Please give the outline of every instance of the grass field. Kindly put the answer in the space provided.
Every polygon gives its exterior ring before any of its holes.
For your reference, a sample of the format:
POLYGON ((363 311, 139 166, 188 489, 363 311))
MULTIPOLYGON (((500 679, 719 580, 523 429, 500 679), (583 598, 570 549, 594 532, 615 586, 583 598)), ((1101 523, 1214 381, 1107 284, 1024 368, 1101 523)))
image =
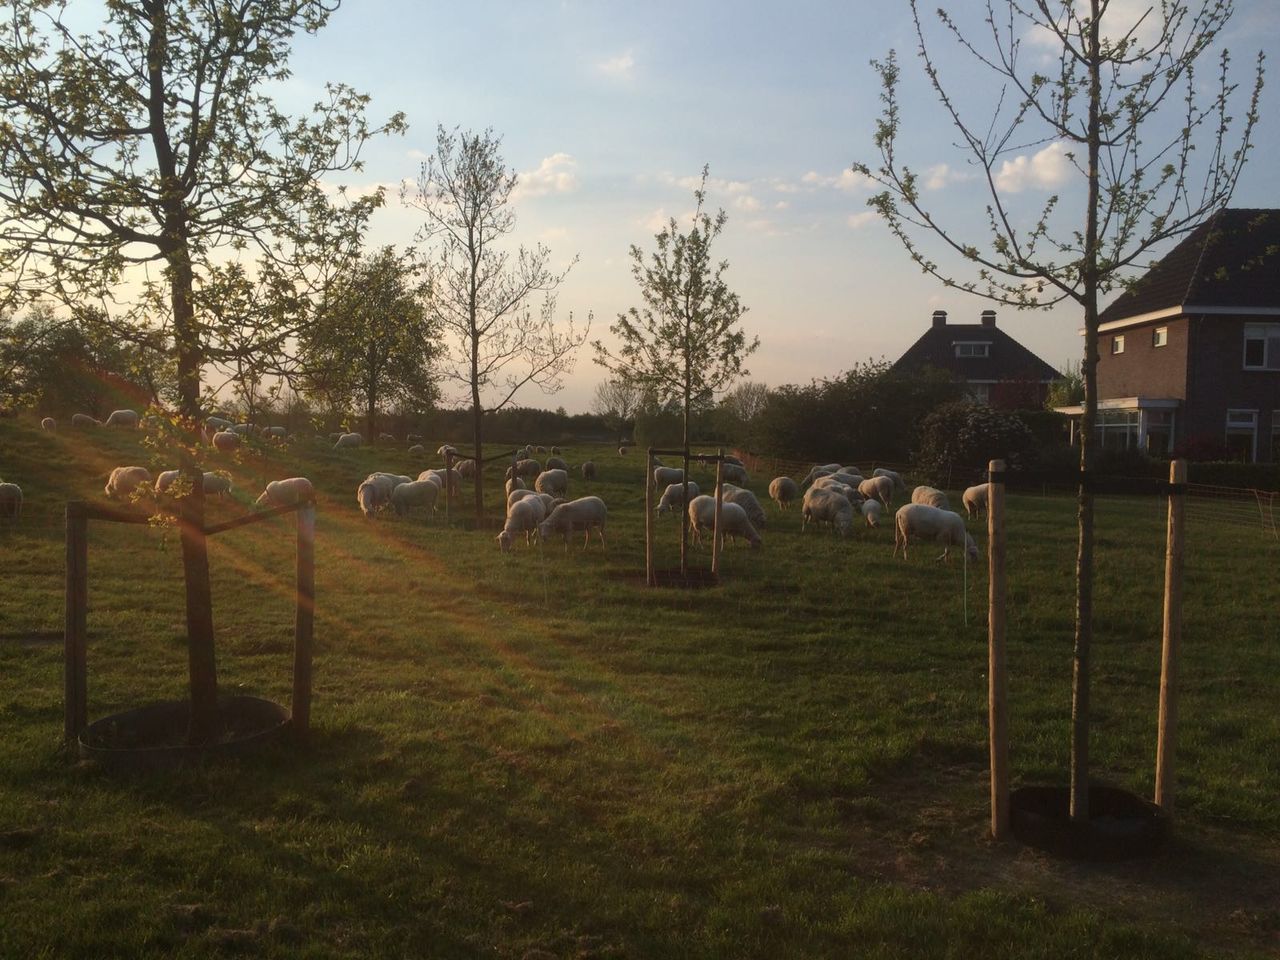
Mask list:
MULTIPOLYGON (((319 489, 314 740, 308 753, 278 749, 255 758, 142 776, 113 775, 74 761, 61 750, 63 505, 68 498, 99 498, 110 466, 149 461, 136 433, 41 433, 33 420, 0 420, 0 478, 20 483, 28 496, 22 525, 0 535, 0 957, 845 957, 1120 957, 1275 956, 1280 945, 1280 546, 1257 530, 1198 519, 1189 526, 1177 833, 1171 851, 1155 861, 1103 866, 1063 864, 1026 848, 987 840, 985 569, 969 566, 969 626, 962 624, 962 564, 935 565, 930 549, 894 562, 889 525, 846 541, 799 531, 799 513, 771 514, 762 550, 729 549, 720 587, 697 592, 643 588, 642 458, 602 448, 566 449, 571 466, 593 456, 600 479, 570 482, 570 495, 599 494, 610 507, 609 547, 498 550, 492 536, 422 519, 363 521, 353 491, 369 470, 420 471, 401 450, 335 453, 316 443, 233 464, 239 503, 213 504, 215 516, 234 516, 270 479, 305 473, 319 489)), ((1158 501, 1106 498, 1100 504, 1093 758, 1096 778, 1149 795, 1153 783, 1164 529, 1158 501)), ((1066 497, 1009 497, 1011 748, 1015 784, 1065 780, 1070 700, 1074 503, 1066 497)), ((185 694, 183 611, 177 538, 165 530, 95 524, 90 534, 90 717, 185 694)), ((211 549, 221 687, 288 702, 292 643, 293 527, 289 517, 219 535, 211 549)), ((676 562, 677 523, 665 517, 660 565, 676 562)), ((751 478, 762 501, 769 477, 751 478)))

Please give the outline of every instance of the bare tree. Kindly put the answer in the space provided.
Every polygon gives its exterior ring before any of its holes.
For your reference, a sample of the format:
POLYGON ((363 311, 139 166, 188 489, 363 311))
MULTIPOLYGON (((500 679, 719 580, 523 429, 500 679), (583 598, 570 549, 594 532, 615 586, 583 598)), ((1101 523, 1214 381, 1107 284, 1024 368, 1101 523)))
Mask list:
POLYGON ((620 439, 625 439, 624 432, 641 408, 644 401, 644 389, 638 385, 622 379, 613 378, 601 381, 595 388, 591 404, 591 410, 603 418, 608 426, 617 432, 620 439))
MULTIPOLYGON (((555 292, 569 271, 552 269, 550 251, 542 245, 509 251, 501 245, 515 230, 516 218, 511 202, 517 174, 505 167, 500 151, 501 141, 490 129, 481 133, 449 131, 439 126, 435 154, 423 163, 415 187, 402 192, 402 200, 426 214, 420 237, 436 244, 427 265, 433 310, 443 336, 439 368, 443 378, 462 385, 472 411, 474 455, 479 465, 483 455, 483 414, 504 408, 524 386, 535 385, 548 395, 560 391, 564 374, 572 369, 574 352, 586 340, 588 329, 576 330, 572 315, 564 325, 557 325, 555 292), (541 294, 541 304, 531 302, 541 294)), ((476 520, 483 519, 483 470, 476 469, 474 483, 476 520)))
POLYGON ((1229 143, 1237 88, 1228 78, 1229 54, 1221 52, 1214 82, 1203 88, 1195 69, 1233 14, 1231 0, 1166 0, 1123 23, 1108 0, 1012 0, 986 3, 980 40, 969 36, 947 11, 937 11, 942 31, 992 75, 995 106, 975 122, 963 116, 957 100, 960 83, 945 84, 916 0, 911 3, 922 66, 977 180, 984 208, 973 212, 985 222, 985 236, 971 237, 926 209, 920 176, 897 155, 902 127, 899 66, 894 53, 873 65, 880 76, 884 108, 874 132, 879 164, 855 163, 853 169, 884 187, 870 202, 921 268, 945 283, 998 302, 1021 307, 1042 307, 1069 300, 1081 308, 1085 319, 1084 402, 1081 435, 1071 753, 1071 817, 1088 818, 1089 665, 1093 631, 1094 498, 1085 481, 1093 463, 1097 400, 1096 371, 1100 296, 1131 278, 1158 245, 1188 232, 1229 201, 1251 145, 1262 81, 1261 53, 1237 142, 1229 143), (1028 213, 1000 187, 1004 161, 1037 147, 1059 153, 1084 193, 1079 205, 1054 193, 1028 213), (1043 71, 1025 62, 1022 47, 1031 35, 1054 49, 1052 70, 1043 71), (925 240, 963 265, 952 270, 936 262, 925 240))

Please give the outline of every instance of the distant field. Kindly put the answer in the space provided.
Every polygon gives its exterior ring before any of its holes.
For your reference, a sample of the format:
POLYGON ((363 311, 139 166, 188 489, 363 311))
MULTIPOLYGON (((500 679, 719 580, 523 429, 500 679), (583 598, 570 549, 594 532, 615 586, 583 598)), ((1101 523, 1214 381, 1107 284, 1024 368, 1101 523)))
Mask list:
MULTIPOLYGON (((304 473, 319 489, 314 747, 305 756, 281 750, 257 758, 141 777, 110 776, 61 753, 63 505, 68 498, 99 498, 110 466, 153 462, 134 432, 47 433, 28 419, 0 421, 0 478, 20 483, 28 496, 21 526, 0 529, 0 957, 855 957, 1117 957, 1275 956, 1280 934, 1280 544, 1251 527, 1220 524, 1201 510, 1189 526, 1176 844, 1159 861, 1100 867, 1064 864, 987 838, 985 560, 968 568, 969 626, 963 624, 962 564, 936 565, 928 548, 893 561, 890 523, 847 540, 799 531, 799 512, 770 512, 762 550, 728 549, 719 588, 689 592, 643 588, 643 457, 606 448, 567 448, 571 495, 599 494, 610 507, 609 548, 552 545, 500 555, 492 536, 422 519, 363 521, 355 504, 355 486, 372 469, 414 473, 439 461, 414 462, 401 447, 336 453, 317 441, 230 464, 238 502, 212 505, 217 517, 239 513, 269 479, 304 473), (593 457, 600 479, 585 485, 575 468, 593 457)), ((1163 559, 1163 504, 1108 497, 1100 503, 1093 753, 1097 778, 1149 795, 1153 784, 1163 559)), ((1009 497, 1011 743, 1015 784, 1065 780, 1070 703, 1075 503, 1066 497, 1009 497)), ((90 717, 184 694, 186 661, 177 537, 164 530, 95 524, 90 533, 90 717)), ((214 613, 222 688, 288 701, 292 639, 293 527, 289 517, 224 534, 213 540, 214 613)), ((676 563, 678 521, 665 517, 660 565, 676 563)), ((767 475, 749 484, 766 504, 767 475)))

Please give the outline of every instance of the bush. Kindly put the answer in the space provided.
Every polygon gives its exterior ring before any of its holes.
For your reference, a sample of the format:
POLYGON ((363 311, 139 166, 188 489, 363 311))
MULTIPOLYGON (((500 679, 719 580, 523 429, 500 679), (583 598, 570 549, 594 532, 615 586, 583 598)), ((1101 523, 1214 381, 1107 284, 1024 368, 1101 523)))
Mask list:
POLYGON ((934 485, 949 487, 966 484, 983 476, 991 459, 1003 459, 1012 467, 1020 466, 1034 446, 1033 433, 1017 414, 966 401, 944 404, 926 417, 921 425, 916 463, 934 485))

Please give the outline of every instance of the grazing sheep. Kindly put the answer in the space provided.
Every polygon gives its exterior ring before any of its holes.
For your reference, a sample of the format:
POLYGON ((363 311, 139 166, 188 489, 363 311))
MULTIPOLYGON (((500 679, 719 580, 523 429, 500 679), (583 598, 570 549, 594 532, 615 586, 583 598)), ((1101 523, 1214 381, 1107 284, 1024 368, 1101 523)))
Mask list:
POLYGON ((515 465, 507 469, 505 476, 506 479, 510 479, 515 476, 525 479, 535 479, 542 471, 542 466, 540 462, 535 459, 519 459, 515 465))
POLYGON ((209 416, 205 418, 205 425, 216 430, 230 430, 234 425, 232 421, 218 416, 209 416))
POLYGON ((375 478, 371 477, 360 483, 357 492, 357 501, 364 516, 371 519, 376 513, 390 502, 394 487, 387 478, 375 478))
POLYGON ((557 456, 561 454, 561 449, 557 446, 551 446, 550 453, 557 456))
POLYGON ((898 472, 884 468, 877 468, 873 470, 873 476, 886 476, 893 480, 895 491, 905 493, 906 489, 905 481, 898 472))
POLYGON ((900 507, 895 516, 895 541, 894 554, 896 558, 898 547, 902 547, 904 559, 907 559, 907 546, 911 539, 933 541, 944 545, 944 550, 937 560, 948 559, 951 546, 963 546, 969 560, 977 560, 978 550, 973 538, 966 532, 963 519, 957 514, 949 510, 937 508, 926 504, 914 503, 900 507))
POLYGON ((585 531, 584 547, 589 544, 591 529, 597 528, 603 548, 605 544, 605 528, 607 516, 607 507, 599 497, 589 496, 557 505, 539 526, 539 536, 544 542, 557 532, 563 536, 567 551, 569 533, 579 530, 585 531))
POLYGON ((877 499, 886 507, 891 506, 894 489, 894 484, 891 478, 884 476, 873 476, 862 481, 858 486, 858 492, 868 499, 877 499))
POLYGON ((357 448, 363 445, 363 438, 361 434, 357 433, 343 433, 338 438, 333 447, 334 450, 351 449, 357 448))
POLYGON ((962 494, 962 501, 970 520, 980 515, 988 508, 989 483, 985 482, 980 484, 968 487, 962 494))
POLYGON ((72 414, 71 423, 73 427, 84 428, 101 426, 101 422, 90 416, 80 413, 72 414))
POLYGON ((507 508, 510 509, 511 505, 523 499, 532 497, 539 498, 539 494, 534 491, 522 488, 511 490, 507 497, 507 508))
POLYGON ((15 524, 19 521, 23 502, 23 494, 21 489, 17 484, 10 482, 0 482, 0 518, 9 519, 15 524))
POLYGON ((868 527, 878 527, 880 517, 882 510, 882 505, 880 501, 872 499, 868 499, 861 504, 859 509, 868 527))
MULTIPOLYGON (((684 507, 684 485, 680 483, 675 483, 667 486, 662 495, 655 511, 660 515, 684 507)), ((691 480, 688 485, 690 499, 699 495, 699 486, 691 480)))
MULTIPOLYGON (((421 472, 416 479, 423 480, 435 478, 435 482, 443 488, 446 481, 446 471, 442 469, 431 469, 421 472)), ((447 477, 450 497, 459 495, 461 487, 461 478, 456 469, 449 469, 447 477)))
POLYGON ((801 482, 801 486, 806 485, 821 476, 832 474, 839 472, 843 469, 842 465, 837 463, 830 463, 823 465, 817 465, 812 468, 807 476, 801 482))
POLYGON ((406 442, 413 444, 421 444, 424 439, 423 436, 415 433, 409 433, 406 437, 406 442))
POLYGON ((828 475, 828 479, 850 486, 856 490, 863 481, 864 477, 859 473, 853 471, 847 468, 832 474, 828 475))
POLYGON ((287 429, 283 426, 267 426, 263 432, 266 437, 278 440, 282 440, 287 438, 287 429))
POLYGON ((428 480, 416 480, 396 485, 392 491, 390 502, 396 516, 404 516, 411 507, 419 506, 424 507, 430 512, 434 510, 440 488, 438 484, 428 480))
POLYGON ((56 420, 51 417, 44 417, 41 422, 41 426, 43 430, 51 432, 56 432, 56 420))
POLYGON ((849 499, 829 488, 819 487, 811 487, 804 495, 802 506, 802 514, 803 518, 802 531, 806 530, 810 521, 817 523, 830 523, 837 534, 841 536, 851 535, 853 528, 853 506, 849 499))
POLYGON ((109 426, 115 426, 133 428, 137 428, 139 421, 139 415, 136 411, 129 409, 120 409, 112 412, 108 417, 104 425, 109 426))
POLYGON ((314 499, 314 489, 310 480, 304 477, 292 477, 276 481, 272 481, 267 484, 263 492, 255 501, 255 505, 287 506, 314 499))
POLYGON ((584 481, 594 480, 596 477, 596 468, 593 461, 587 460, 581 466, 581 474, 584 481))
POLYGON ((152 484, 152 475, 146 468, 139 466, 121 466, 112 470, 105 488, 105 493, 109 498, 130 497, 140 486, 152 484))
POLYGON ((945 511, 950 511, 949 501, 945 493, 935 488, 921 484, 912 491, 911 503, 927 505, 945 511))
POLYGON ((618 447, 618 456, 625 456, 627 453, 627 447, 618 447))
MULTIPOLYGON (((759 548, 762 542, 760 535, 752 525, 745 510, 735 503, 721 501, 721 538, 735 539, 740 536, 747 540, 752 549, 759 548)), ((697 541, 701 542, 702 533, 713 533, 715 524, 715 497, 703 495, 691 500, 688 509, 689 518, 697 541)))
POLYGON ((671 468, 663 466, 654 467, 653 478, 655 487, 664 488, 672 484, 682 483, 684 477, 684 471, 680 468, 671 468))
POLYGON ((224 473, 214 472, 204 472, 202 478, 202 488, 206 497, 213 496, 221 497, 231 492, 232 486, 231 478, 224 473))
POLYGON ((541 501, 535 497, 518 500, 508 510, 503 529, 495 538, 502 552, 510 552, 514 536, 520 533, 525 535, 526 544, 531 544, 532 536, 538 531, 543 515, 541 501))
POLYGON ((218 451, 226 453, 232 452, 239 448, 241 440, 240 435, 236 433, 228 431, 219 431, 212 436, 212 444, 218 451))
POLYGON ((155 480, 153 489, 156 494, 162 494, 166 492, 178 478, 180 475, 180 470, 167 470, 160 473, 155 480))
POLYGON ((241 436, 248 436, 253 435, 256 431, 254 425, 247 423, 239 423, 230 427, 229 430, 241 436))
POLYGON ((343 435, 339 432, 332 432, 328 435, 328 439, 330 443, 336 443, 338 439, 343 435))
POLYGON ((535 448, 535 452, 540 455, 547 453, 546 447, 542 445, 537 445, 535 448))
POLYGON ((767 518, 762 506, 752 491, 729 483, 723 483, 722 488, 722 502, 733 503, 742 508, 751 522, 756 528, 763 529, 767 526, 767 518))
POLYGON ((396 438, 392 434, 384 432, 378 433, 378 442, 396 442, 396 438))
POLYGON ((422 458, 426 456, 426 448, 420 444, 416 444, 409 447, 408 452, 409 455, 415 458, 422 458))
POLYGON ((469 458, 455 459, 453 462, 453 467, 462 479, 474 479, 476 468, 476 460, 469 458))
POLYGON ((569 470, 569 466, 566 461, 558 456, 552 456, 547 458, 545 465, 545 469, 549 470, 556 469, 567 471, 569 470))
POLYGON ((562 469, 552 469, 541 472, 536 479, 534 489, 539 493, 544 493, 561 496, 567 495, 567 472, 562 469))
POLYGON ((768 490, 769 496, 777 505, 780 510, 786 510, 799 497, 799 487, 791 477, 781 476, 771 480, 768 490))
POLYGON ((441 458, 445 458, 449 455, 453 455, 456 456, 457 450, 451 445, 446 443, 441 445, 436 452, 441 458))
POLYGON ((505 488, 505 492, 509 498, 512 492, 518 490, 525 490, 526 486, 523 480, 517 477, 512 477, 506 481, 505 488))

